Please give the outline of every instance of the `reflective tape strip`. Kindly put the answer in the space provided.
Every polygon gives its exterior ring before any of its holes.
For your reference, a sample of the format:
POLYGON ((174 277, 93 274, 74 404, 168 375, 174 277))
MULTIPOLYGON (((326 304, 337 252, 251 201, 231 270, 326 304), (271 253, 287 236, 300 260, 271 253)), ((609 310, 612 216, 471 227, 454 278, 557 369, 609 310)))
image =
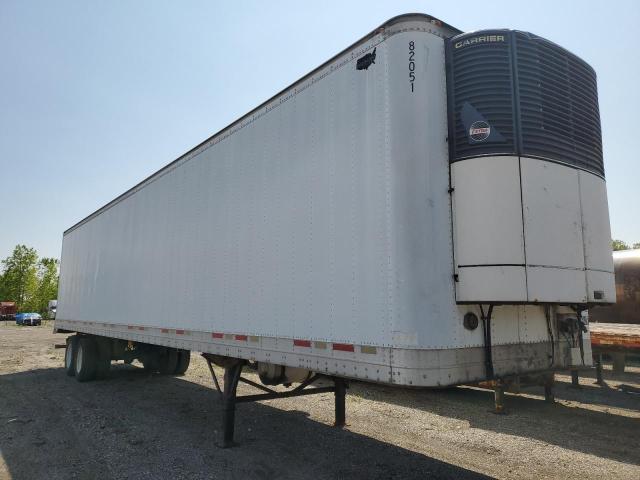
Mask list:
POLYGON ((293 344, 298 347, 311 347, 311 341, 307 340, 302 340, 294 339, 293 344))
POLYGON ((133 330, 135 328, 132 326, 127 326, 127 327, 129 330, 133 330))
POLYGON ((212 338, 220 339, 224 338, 224 334, 222 333, 214 332, 211 334, 212 338))
POLYGON ((377 348, 373 346, 361 346, 360 349, 362 354, 376 354, 377 352, 377 348))
POLYGON ((235 335, 235 340, 240 341, 247 341, 248 337, 247 335, 235 335))
POLYGON ((332 349, 336 351, 354 352, 354 345, 350 344, 333 343, 332 345, 332 349))
POLYGON ((185 334, 185 330, 177 330, 174 332, 178 335, 182 335, 185 334))
POLYGON ((145 327, 138 327, 138 330, 143 331, 145 330, 145 327))
POLYGON ((169 333, 169 329, 167 329, 163 328, 162 330, 161 328, 161 333, 169 333))

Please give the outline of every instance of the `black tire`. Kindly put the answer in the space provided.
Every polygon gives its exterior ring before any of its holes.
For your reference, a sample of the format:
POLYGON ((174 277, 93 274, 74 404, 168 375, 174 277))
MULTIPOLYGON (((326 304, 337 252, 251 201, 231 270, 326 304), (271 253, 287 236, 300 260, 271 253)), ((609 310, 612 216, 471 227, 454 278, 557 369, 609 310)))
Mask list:
POLYGON ((81 382, 89 381, 95 379, 97 370, 99 352, 98 351, 96 343, 92 338, 83 337, 79 339, 76 354, 75 368, 76 374, 76 379, 81 382))
POLYGON ((179 375, 183 375, 187 370, 189 366, 190 362, 190 350, 178 350, 178 358, 176 368, 174 374, 179 375))
POLYGON ((97 362, 96 369, 96 373, 95 378, 99 379, 103 379, 108 377, 110 371, 111 363, 109 359, 100 358, 97 362))
POLYGON ((98 350, 98 356, 96 364, 96 378, 105 378, 109 375, 109 371, 111 368, 111 340, 107 338, 101 337, 95 340, 96 346, 98 350))
POLYGON ((75 365, 76 355, 78 343, 78 336, 74 335, 67 338, 65 353, 65 371, 68 376, 76 376, 75 365))
POLYGON ((178 359, 178 351, 172 348, 168 348, 161 354, 159 359, 158 368, 160 374, 167 375, 171 375, 175 373, 177 367, 178 359))
POLYGON ((157 372, 159 368, 159 361, 160 353, 156 350, 149 352, 145 353, 139 360, 143 364, 144 370, 153 373, 157 372))

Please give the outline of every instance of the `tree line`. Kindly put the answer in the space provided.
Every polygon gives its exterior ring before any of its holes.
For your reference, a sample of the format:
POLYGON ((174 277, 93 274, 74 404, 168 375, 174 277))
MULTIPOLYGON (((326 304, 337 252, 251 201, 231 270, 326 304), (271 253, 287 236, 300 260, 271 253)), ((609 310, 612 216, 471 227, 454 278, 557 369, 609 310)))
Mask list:
POLYGON ((631 244, 632 245, 628 244, 621 240, 617 240, 616 239, 612 240, 612 249, 615 251, 625 250, 632 249, 640 249, 640 242, 631 244))
POLYGON ((15 301, 18 312, 37 312, 47 316, 49 300, 57 299, 59 272, 59 262, 56 258, 39 257, 36 249, 21 245, 17 245, 10 256, 1 261, 0 286, 0 301, 15 301))

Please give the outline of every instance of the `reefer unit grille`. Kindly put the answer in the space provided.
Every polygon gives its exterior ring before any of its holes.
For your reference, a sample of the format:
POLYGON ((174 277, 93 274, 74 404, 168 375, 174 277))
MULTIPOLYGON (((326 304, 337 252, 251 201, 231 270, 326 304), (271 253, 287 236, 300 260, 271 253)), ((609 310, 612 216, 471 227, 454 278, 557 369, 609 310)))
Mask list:
POLYGON ((447 44, 450 152, 451 162, 477 156, 514 154, 542 158, 571 165, 604 176, 601 136, 595 72, 584 61, 553 43, 529 33, 503 30, 493 30, 455 36, 447 44))
MULTIPOLYGON (((511 44, 504 41, 496 41, 482 46, 470 48, 454 43, 454 60, 451 64, 450 86, 449 92, 454 95, 454 115, 452 143, 457 159, 487 154, 515 154, 515 131, 513 117, 513 93, 512 83, 511 44), (492 129, 486 139, 482 139, 482 135, 469 135, 470 128, 482 128, 486 123, 492 129)), ((498 37, 504 39, 504 34, 487 32, 486 37, 498 37)))

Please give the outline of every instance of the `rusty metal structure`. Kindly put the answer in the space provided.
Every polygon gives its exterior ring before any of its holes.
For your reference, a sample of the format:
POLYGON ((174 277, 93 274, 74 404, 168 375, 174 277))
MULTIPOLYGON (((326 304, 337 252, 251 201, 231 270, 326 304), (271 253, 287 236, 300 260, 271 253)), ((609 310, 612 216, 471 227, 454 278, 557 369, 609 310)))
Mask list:
POLYGON ((590 311, 590 322, 597 322, 633 324, 640 324, 640 249, 613 251, 615 277, 616 303, 611 305, 603 306, 595 306, 590 311))

